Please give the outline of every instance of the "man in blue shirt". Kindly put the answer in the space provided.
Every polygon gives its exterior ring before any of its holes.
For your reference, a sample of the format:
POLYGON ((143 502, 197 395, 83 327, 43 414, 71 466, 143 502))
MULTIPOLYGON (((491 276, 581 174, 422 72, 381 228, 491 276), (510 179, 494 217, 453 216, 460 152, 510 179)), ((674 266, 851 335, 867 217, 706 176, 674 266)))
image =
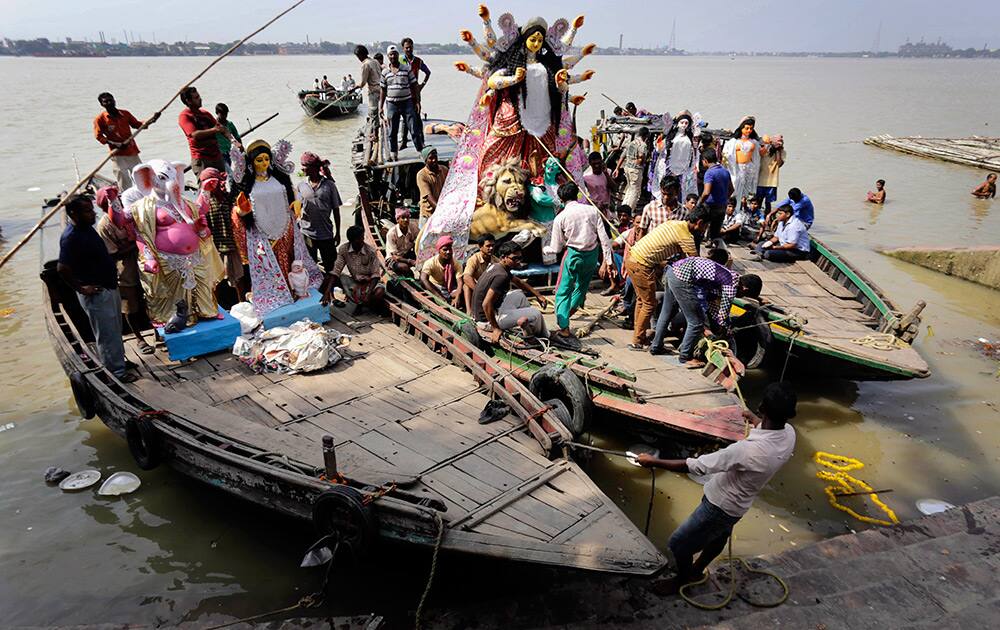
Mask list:
POLYGON ((774 236, 758 244, 755 249, 755 253, 765 260, 776 262, 791 262, 808 258, 810 250, 810 239, 806 225, 798 218, 792 215, 792 208, 790 204, 778 206, 775 210, 778 223, 776 227, 774 236))
POLYGON ((65 206, 70 221, 60 240, 60 250, 57 269, 63 280, 77 292, 79 302, 88 316, 102 364, 120 380, 127 383, 136 380, 136 375, 126 370, 122 331, 121 301, 118 285, 117 267, 104 242, 95 230, 96 214, 91 199, 81 194, 69 199, 65 206))
POLYGON ((800 220, 807 228, 811 228, 814 221, 814 207, 809 197, 803 194, 799 188, 791 188, 788 193, 788 198, 778 204, 778 207, 790 206, 794 217, 800 220))
POLYGON ((718 156, 716 150, 709 148, 702 153, 702 161, 706 171, 704 177, 704 187, 696 206, 705 205, 709 208, 709 239, 715 239, 720 237, 721 227, 724 220, 726 204, 734 190, 731 177, 728 170, 718 163, 718 156))

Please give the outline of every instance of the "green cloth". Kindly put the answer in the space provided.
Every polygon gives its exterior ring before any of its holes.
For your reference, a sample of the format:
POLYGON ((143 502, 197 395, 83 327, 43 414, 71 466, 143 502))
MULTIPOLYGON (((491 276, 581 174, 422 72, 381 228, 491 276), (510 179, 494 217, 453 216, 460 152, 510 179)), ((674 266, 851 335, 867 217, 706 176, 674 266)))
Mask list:
POLYGON ((591 280, 599 265, 600 248, 596 247, 589 251, 580 251, 568 246, 564 256, 557 288, 555 295, 555 308, 557 323, 560 329, 569 329, 571 314, 584 305, 591 280))
MULTIPOLYGON (((216 134, 216 137, 220 150, 224 156, 228 156, 231 148, 231 141, 225 135, 220 133, 221 134, 216 134)), ((232 135, 234 139, 242 143, 242 139, 232 121, 227 120, 225 125, 232 135)))

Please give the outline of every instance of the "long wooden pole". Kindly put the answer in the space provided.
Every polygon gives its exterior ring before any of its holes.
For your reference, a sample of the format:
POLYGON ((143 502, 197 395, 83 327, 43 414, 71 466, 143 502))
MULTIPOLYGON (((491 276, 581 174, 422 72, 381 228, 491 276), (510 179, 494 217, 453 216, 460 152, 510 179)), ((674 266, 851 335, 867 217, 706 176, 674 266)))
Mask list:
MULTIPOLYGON (((114 154, 109 151, 108 155, 86 176, 78 180, 71 190, 62 197, 57 205, 45 215, 41 219, 17 244, 0 259, 0 269, 4 266, 65 204, 85 183, 90 181, 111 158, 114 154)), ((219 56, 194 77, 177 90, 167 103, 154 113, 154 117, 160 115, 179 97, 182 92, 203 76, 220 61, 231 54, 251 38, 264 30, 279 19, 306 1, 296 0, 293 4, 260 27, 240 40, 219 56)), ((151 122, 148 117, 141 127, 135 130, 124 143, 126 144, 138 136, 151 122)))

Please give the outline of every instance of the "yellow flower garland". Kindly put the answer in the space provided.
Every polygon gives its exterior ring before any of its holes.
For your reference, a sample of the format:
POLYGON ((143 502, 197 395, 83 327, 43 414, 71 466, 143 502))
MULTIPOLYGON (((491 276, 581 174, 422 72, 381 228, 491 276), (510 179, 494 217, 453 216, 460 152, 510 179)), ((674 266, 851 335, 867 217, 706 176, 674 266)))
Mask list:
POLYGON ((825 486, 824 491, 833 507, 846 513, 863 522, 879 525, 888 526, 900 523, 897 516, 878 496, 870 485, 848 474, 847 471, 859 469, 864 467, 864 463, 857 459, 819 451, 815 453, 813 459, 819 465, 832 469, 837 472, 821 470, 816 473, 817 478, 836 484, 825 486), (840 504, 837 497, 841 494, 860 492, 868 492, 869 499, 888 516, 889 520, 874 518, 862 515, 848 507, 840 504), (839 488, 842 492, 838 493, 839 488))

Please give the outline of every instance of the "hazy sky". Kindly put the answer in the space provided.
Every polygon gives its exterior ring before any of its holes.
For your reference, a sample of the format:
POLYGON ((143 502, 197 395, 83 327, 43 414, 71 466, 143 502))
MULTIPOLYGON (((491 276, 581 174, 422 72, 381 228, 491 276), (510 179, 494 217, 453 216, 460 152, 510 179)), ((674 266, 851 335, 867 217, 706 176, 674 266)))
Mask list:
MULTIPOLYGON (((592 41, 601 46, 616 46, 622 32, 626 46, 666 45, 675 17, 677 24, 677 47, 692 51, 726 50, 749 51, 838 51, 871 49, 881 20, 880 50, 894 50, 909 37, 912 41, 942 39, 956 47, 1000 47, 1000 0, 717 0, 710 2, 668 0, 624 1, 509 0, 491 5, 494 18, 509 10, 520 23, 539 13, 548 20, 584 13, 588 20, 576 42, 592 41)), ((96 39, 102 29, 106 37, 121 40, 125 29, 143 39, 174 42, 179 40, 230 41, 241 37, 290 4, 292 0, 161 0, 155 3, 130 0, 0 0, 0 36, 18 39, 38 37, 96 39)), ((260 42, 319 40, 368 42, 410 36, 418 42, 457 42, 461 27, 481 33, 475 2, 453 0, 364 2, 333 0, 309 0, 257 37, 260 42)))

